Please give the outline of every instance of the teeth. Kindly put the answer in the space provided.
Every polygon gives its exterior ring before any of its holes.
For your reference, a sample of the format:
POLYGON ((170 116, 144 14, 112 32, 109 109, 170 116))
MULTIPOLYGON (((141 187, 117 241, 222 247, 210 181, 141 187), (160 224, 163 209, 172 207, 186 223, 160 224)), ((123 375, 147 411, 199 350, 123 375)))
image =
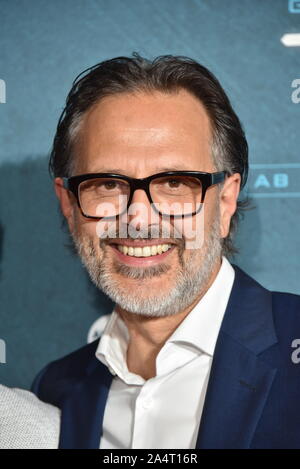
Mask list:
POLYGON ((143 253, 143 249, 140 247, 136 247, 138 248, 134 248, 134 256, 137 257, 142 257, 143 253))
POLYGON ((152 246, 151 247, 151 255, 156 255, 157 253, 157 247, 158 246, 154 245, 152 246))
POLYGON ((130 247, 123 245, 117 245, 118 250, 122 253, 126 255, 137 257, 148 257, 163 253, 164 252, 168 251, 172 246, 171 244, 164 244, 160 245, 156 245, 140 247, 134 247, 130 246, 130 247))
MULTIPOLYGON (((133 256, 134 256, 134 248, 132 247, 128 247, 128 255, 133 256)), ((119 250, 121 247, 121 251, 122 253, 123 246, 118 245, 119 250)), ((124 253, 125 255, 125 252, 124 253)))
POLYGON ((146 246, 142 248, 142 253, 143 257, 147 257, 151 256, 151 250, 150 246, 146 246))

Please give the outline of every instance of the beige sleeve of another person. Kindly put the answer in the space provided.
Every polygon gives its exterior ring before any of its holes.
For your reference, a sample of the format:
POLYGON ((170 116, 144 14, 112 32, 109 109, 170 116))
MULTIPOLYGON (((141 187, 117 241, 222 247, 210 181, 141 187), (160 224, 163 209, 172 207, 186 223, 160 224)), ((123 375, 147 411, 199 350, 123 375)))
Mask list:
POLYGON ((0 449, 57 449, 59 440, 60 418, 60 410, 53 406, 40 401, 33 393, 19 388, 10 388, 0 384, 0 449))

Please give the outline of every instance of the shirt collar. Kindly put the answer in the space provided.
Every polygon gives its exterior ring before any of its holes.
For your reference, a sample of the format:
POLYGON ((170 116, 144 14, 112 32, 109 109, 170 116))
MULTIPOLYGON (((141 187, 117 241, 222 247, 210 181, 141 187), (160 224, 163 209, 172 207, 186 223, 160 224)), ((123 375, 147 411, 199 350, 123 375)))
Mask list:
POLYGON ((233 284, 235 275, 235 271, 227 259, 223 255, 221 266, 215 280, 205 294, 190 312, 179 326, 169 338, 167 342, 181 342, 189 344, 199 349, 208 355, 213 356, 218 335, 226 308, 233 284))
POLYGON ((109 368, 110 372, 114 375, 117 375, 121 378, 128 384, 142 384, 146 381, 140 376, 130 372, 127 366, 127 350, 129 339, 129 333, 126 325, 114 308, 107 323, 99 342, 96 352, 96 357, 109 368))

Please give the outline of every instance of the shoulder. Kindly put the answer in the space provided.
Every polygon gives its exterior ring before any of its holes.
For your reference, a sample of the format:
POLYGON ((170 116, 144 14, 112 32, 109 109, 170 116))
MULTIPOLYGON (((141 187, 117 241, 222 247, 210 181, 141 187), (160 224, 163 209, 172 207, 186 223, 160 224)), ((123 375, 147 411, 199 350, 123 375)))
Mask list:
POLYGON ((282 309, 282 307, 288 308, 287 309, 300 317, 300 295, 289 293, 284 292, 272 291, 273 303, 274 308, 278 310, 282 309))
POLYGON ((279 338, 285 338, 288 340, 300 339, 300 295, 275 291, 271 291, 272 299, 272 304, 273 316, 276 330, 279 338))
POLYGON ((3 416, 3 412, 9 413, 13 412, 15 414, 27 414, 27 412, 39 414, 43 417, 49 417, 53 418, 58 419, 60 413, 59 409, 49 404, 42 402, 31 392, 27 390, 19 388, 8 387, 0 384, 0 392, 1 400, 0 398, 1 420, 3 416))
POLYGON ((291 293, 276 291, 269 290, 248 274, 239 267, 234 264, 231 264, 235 271, 235 280, 238 285, 238 289, 248 290, 256 294, 259 292, 263 293, 266 295, 271 295, 272 305, 273 310, 276 315, 281 314, 284 312, 288 312, 289 314, 294 315, 296 319, 300 319, 300 295, 291 293))
POLYGON ((236 265, 232 264, 235 270, 235 278, 232 296, 233 307, 239 311, 239 315, 234 318, 233 327, 236 327, 236 321, 239 319, 241 307, 246 311, 246 324, 256 321, 260 325, 259 334, 269 336, 273 329, 279 342, 285 342, 290 341, 294 338, 300 339, 300 295, 284 292, 270 290, 266 288, 236 265), (269 329, 264 331, 260 329, 269 329))
POLYGON ((53 371, 59 373, 63 372, 79 378, 85 374, 86 369, 89 364, 91 360, 95 355, 99 340, 98 339, 86 345, 52 362, 48 365, 53 371), (73 365, 76 364, 76 366, 73 365))
POLYGON ((63 357, 51 362, 40 371, 33 382, 31 390, 41 399, 44 401, 49 402, 60 407, 61 402, 64 397, 72 388, 76 384, 85 377, 89 367, 96 359, 95 355, 99 340, 98 339, 78 349, 63 357))
POLYGON ((40 401, 34 394, 26 390, 15 388, 10 388, 0 384, 0 412, 1 416, 0 423, 0 448, 19 448, 26 447, 45 448, 57 448, 60 422, 60 412, 58 408, 40 401), (24 433, 26 437, 24 440, 24 433))

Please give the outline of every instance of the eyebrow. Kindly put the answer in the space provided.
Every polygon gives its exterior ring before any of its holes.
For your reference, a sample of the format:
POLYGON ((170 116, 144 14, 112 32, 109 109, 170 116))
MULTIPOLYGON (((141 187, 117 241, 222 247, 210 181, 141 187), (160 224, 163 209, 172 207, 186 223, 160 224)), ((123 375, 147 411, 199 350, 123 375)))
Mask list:
MULTIPOLYGON (((192 171, 195 169, 188 168, 184 165, 173 165, 170 167, 162 167, 156 168, 155 172, 157 173, 171 171, 192 171)), ((94 173, 108 173, 123 174, 123 175, 127 173, 128 172, 121 168, 99 168, 91 172, 94 173)))

